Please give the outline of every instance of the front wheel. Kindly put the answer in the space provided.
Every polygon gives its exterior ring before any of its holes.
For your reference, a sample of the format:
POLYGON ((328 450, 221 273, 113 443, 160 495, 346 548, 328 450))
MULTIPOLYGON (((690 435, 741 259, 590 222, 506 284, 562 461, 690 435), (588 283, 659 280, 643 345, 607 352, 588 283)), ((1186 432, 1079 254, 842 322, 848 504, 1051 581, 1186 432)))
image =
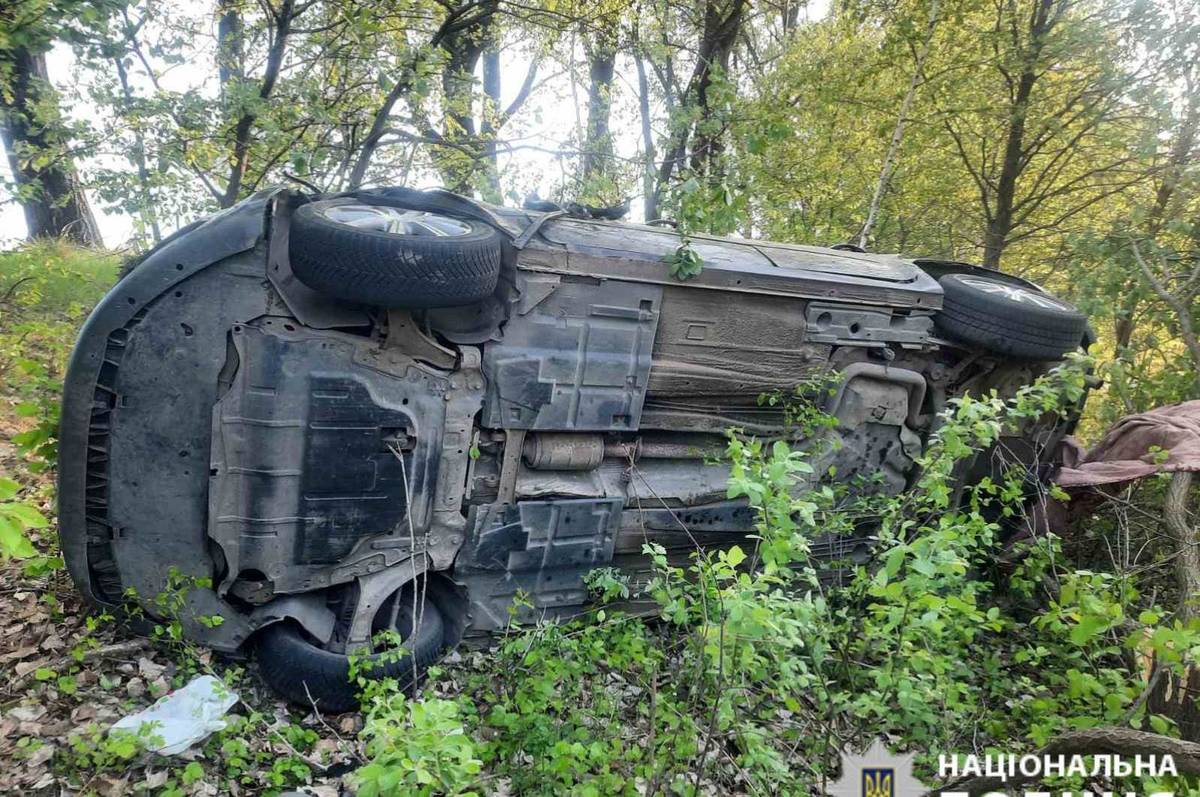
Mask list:
MULTIPOLYGON (((340 713, 359 708, 358 690, 351 678, 351 657, 345 653, 323 648, 297 625, 288 620, 269 625, 258 635, 257 656, 261 673, 267 684, 296 705, 314 706, 324 713, 340 713)), ((439 659, 445 649, 445 628, 442 614, 435 602, 422 593, 414 600, 412 589, 400 590, 379 608, 373 628, 375 633, 385 630, 395 630, 401 638, 401 651, 363 652, 357 657, 358 671, 369 680, 396 679, 402 690, 408 691, 414 688, 427 669, 439 659)))
POLYGON ((472 304, 493 293, 501 267, 503 234, 482 221, 380 205, 345 198, 310 202, 293 211, 289 233, 289 258, 296 277, 309 287, 337 300, 390 308, 434 308, 472 304))
POLYGON ((939 281, 944 293, 943 309, 935 318, 935 325, 946 337, 1014 358, 1036 360, 1054 360, 1079 348, 1087 331, 1087 317, 1068 303, 1034 288, 973 274, 949 274, 939 281))

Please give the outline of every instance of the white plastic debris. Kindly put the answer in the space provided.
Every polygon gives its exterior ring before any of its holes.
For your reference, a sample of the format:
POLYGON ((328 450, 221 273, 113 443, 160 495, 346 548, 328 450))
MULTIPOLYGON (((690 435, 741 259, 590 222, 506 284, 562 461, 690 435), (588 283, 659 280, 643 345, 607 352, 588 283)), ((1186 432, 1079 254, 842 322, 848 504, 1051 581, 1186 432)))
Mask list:
POLYGON ((147 749, 165 755, 179 754, 213 732, 227 727, 223 716, 238 700, 238 696, 219 679, 210 675, 203 675, 194 679, 185 686, 161 698, 148 708, 115 722, 111 730, 131 731, 144 740, 147 749))

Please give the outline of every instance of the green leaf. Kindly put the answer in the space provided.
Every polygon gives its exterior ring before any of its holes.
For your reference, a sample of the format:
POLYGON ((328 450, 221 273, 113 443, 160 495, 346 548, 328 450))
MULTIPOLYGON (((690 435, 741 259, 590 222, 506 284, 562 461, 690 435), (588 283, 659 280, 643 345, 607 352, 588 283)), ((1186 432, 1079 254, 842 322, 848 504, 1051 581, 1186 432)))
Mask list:
POLYGON ((1071 629, 1069 637, 1073 644, 1081 646, 1106 629, 1109 623, 1105 618, 1098 616, 1085 616, 1079 620, 1077 625, 1071 629))
POLYGON ((36 551, 22 532, 20 526, 0 514, 0 557, 28 558, 36 555, 36 551))
POLYGON ((14 409, 15 413, 20 417, 34 417, 38 415, 40 411, 39 407, 36 403, 30 402, 25 402, 17 405, 14 409))
POLYGON ((34 528, 39 529, 47 527, 48 523, 45 517, 33 506, 23 503, 13 503, 3 506, 0 510, 12 517, 27 528, 34 528))
POLYGON ((184 769, 180 777, 181 782, 185 785, 189 785, 198 781, 204 776, 204 771, 201 765, 195 761, 191 761, 184 769))
POLYGON ((885 562, 885 570, 889 579, 898 573, 902 564, 907 550, 905 546, 901 545, 893 548, 889 553, 885 562))

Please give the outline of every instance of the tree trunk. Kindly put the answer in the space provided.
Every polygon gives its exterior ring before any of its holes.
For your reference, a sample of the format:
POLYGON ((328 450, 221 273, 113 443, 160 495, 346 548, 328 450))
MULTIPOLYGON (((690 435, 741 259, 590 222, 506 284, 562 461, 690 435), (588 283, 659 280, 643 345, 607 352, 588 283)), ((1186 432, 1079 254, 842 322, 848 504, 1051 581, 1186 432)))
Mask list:
POLYGON ((918 88, 923 80, 924 63, 928 55, 938 22, 939 14, 939 0, 931 0, 925 36, 916 55, 913 74, 903 100, 881 169, 874 193, 869 206, 867 217, 860 232, 858 245, 863 249, 867 248, 882 202, 895 167, 895 162, 910 112, 918 88))
MULTIPOLYGON (((1164 499, 1163 518, 1175 549, 1174 567, 1179 590, 1177 619, 1185 625, 1200 614, 1197 599, 1200 595, 1200 541, 1191 522, 1189 510, 1193 473, 1182 471, 1173 474, 1164 499)), ((1200 711, 1194 698, 1200 685, 1200 672, 1190 663, 1180 674, 1168 668, 1159 679, 1148 686, 1147 712, 1168 716, 1175 722, 1183 739, 1195 741, 1200 734, 1200 711)), ((1157 663, 1158 669, 1165 666, 1161 663, 1157 663)))
MULTIPOLYGON (((230 163, 230 173, 220 205, 224 208, 230 207, 239 200, 249 164, 252 131, 259 116, 258 106, 252 106, 242 110, 235 127, 233 145, 230 163)), ((283 0, 279 9, 273 13, 273 35, 262 80, 259 89, 259 99, 264 102, 270 98, 277 83, 282 67, 288 39, 295 14, 295 0, 283 0)), ((219 43, 219 48, 223 53, 228 43, 219 43)))
MULTIPOLYGON (((150 174, 147 164, 145 138, 142 124, 139 119, 133 126, 134 144, 130 157, 137 169, 139 190, 140 213, 151 233, 153 242, 157 245, 162 238, 157 212, 151 191, 150 174)), ((122 58, 119 54, 113 60, 121 88, 126 110, 132 112, 133 94, 122 58)))
POLYGON ((240 0, 219 0, 217 11, 219 16, 218 21, 217 39, 218 49, 217 55, 218 79, 223 100, 228 99, 233 82, 244 79, 244 24, 240 13, 240 0))
POLYGON ((639 54, 635 59, 638 77, 639 107, 645 164, 643 170, 643 195, 644 221, 649 222, 658 219, 658 191, 655 181, 655 151, 649 99, 649 85, 644 61, 639 54))
POLYGON ((501 122, 502 78, 500 55, 495 42, 483 53, 483 85, 485 101, 480 129, 483 138, 485 179, 484 200, 498 203, 501 198, 501 189, 499 179, 497 144, 498 127, 501 122))
MULTIPOLYGON (((439 48, 451 54, 461 39, 475 37, 482 40, 492 17, 496 11, 498 0, 489 0, 479 3, 466 1, 450 9, 424 48, 419 48, 415 57, 398 71, 396 82, 391 88, 373 117, 371 126, 358 149, 348 180, 349 188, 355 189, 361 186, 371 161, 390 125, 392 111, 400 98, 409 93, 422 61, 421 50, 439 48)), ((505 117, 515 112, 527 98, 537 71, 534 61, 517 98, 505 113, 505 117)), ((415 120, 429 137, 435 139, 440 135, 427 120, 415 120)), ((499 129, 502 119, 494 126, 499 129)))
POLYGON ((785 0, 781 10, 781 23, 784 40, 798 27, 800 9, 805 5, 801 1, 785 0))
POLYGON ((1021 70, 1009 105, 1008 126, 1000 174, 996 184, 991 216, 986 221, 983 266, 999 271, 1001 258, 1013 228, 1013 217, 1018 181, 1027 164, 1024 157, 1025 131, 1032 91, 1041 73, 1039 61, 1047 36, 1057 20, 1056 6, 1063 7, 1068 0, 1035 0, 1035 6, 1031 14, 1028 32, 1028 42, 1021 55, 1021 70))
POLYGON ((65 139, 55 120, 38 119, 38 109, 55 103, 47 72, 44 53, 34 53, 23 47, 14 47, 4 56, 11 74, 11 83, 0 87, 0 132, 25 216, 29 238, 64 237, 84 245, 103 245, 99 230, 78 177, 65 139))
POLYGON ((999 271, 1001 258, 1012 230, 1013 212, 1017 182, 1023 168, 1022 150, 1029 97, 1037 77, 1031 70, 1020 75, 1016 99, 1010 111, 1010 119, 1000 176, 996 188, 992 216, 988 220, 985 232, 983 267, 999 271))
POLYGON ((1164 502, 1164 521, 1172 537, 1176 551, 1175 568, 1180 593, 1179 600, 1179 615, 1184 622, 1200 614, 1196 602, 1200 595, 1200 540, 1190 522, 1188 510, 1190 491, 1194 475, 1190 472, 1181 471, 1173 474, 1164 502))
POLYGON ((729 0, 728 6, 722 6, 719 0, 708 0, 705 7, 704 27, 692 83, 698 115, 692 140, 691 168, 698 173, 709 175, 714 174, 723 148, 723 133, 714 117, 719 107, 711 93, 718 72, 723 76, 728 70, 730 56, 740 31, 746 0, 729 0))
POLYGON ((714 66, 722 69, 728 66, 728 59, 740 28, 745 0, 731 0, 728 9, 718 8, 719 0, 706 0, 704 26, 698 50, 698 56, 687 88, 683 90, 677 104, 671 98, 671 89, 676 83, 669 58, 660 77, 667 97, 667 106, 672 118, 672 131, 668 139, 664 158, 658 169, 655 192, 656 210, 658 201, 677 170, 682 170, 686 161, 689 142, 692 144, 691 168, 704 173, 720 153, 722 131, 714 129, 713 110, 711 92, 714 66), (692 107, 700 109, 695 122, 677 120, 677 116, 687 118, 692 107))
POLYGON ((613 147, 610 131, 611 95, 615 68, 616 50, 602 43, 589 58, 589 87, 586 135, 583 147, 582 171, 585 184, 591 179, 611 172, 613 147))
POLYGON ((441 40, 440 46, 448 55, 442 74, 444 114, 442 137, 449 146, 434 147, 434 160, 447 188, 458 193, 468 195, 473 193, 480 161, 485 156, 479 151, 480 145, 473 113, 474 75, 484 50, 484 46, 493 17, 490 12, 476 17, 471 23, 455 29, 441 40))
POLYGON ((348 187, 352 190, 358 189, 363 183, 369 166, 388 125, 391 112, 399 98, 410 90, 411 78, 407 74, 398 77, 397 81, 389 91, 380 107, 375 113, 370 130, 364 139, 356 157, 348 179, 348 187))

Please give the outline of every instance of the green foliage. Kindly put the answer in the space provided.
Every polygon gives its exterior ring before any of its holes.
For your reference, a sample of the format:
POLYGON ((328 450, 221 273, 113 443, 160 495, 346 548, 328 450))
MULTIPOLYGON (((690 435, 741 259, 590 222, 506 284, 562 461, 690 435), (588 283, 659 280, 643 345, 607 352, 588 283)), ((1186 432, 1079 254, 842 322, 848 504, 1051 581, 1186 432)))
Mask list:
POLYGON ((668 265, 669 272, 672 276, 681 281, 685 281, 700 274, 703 269, 703 258, 691 247, 690 242, 685 239, 673 252, 663 257, 663 261, 668 265))
MULTIPOLYGON (((1079 291, 1106 348, 1111 347, 1116 355, 1106 370, 1105 400, 1092 408, 1099 426, 1113 423, 1120 415, 1195 398, 1198 394, 1197 372, 1200 367, 1181 330, 1200 315, 1200 299, 1195 278, 1195 246, 1200 234, 1200 224, 1154 217, 1154 205, 1135 207, 1131 218, 1115 222, 1110 229, 1073 238, 1072 250, 1082 264, 1079 291), (1139 257, 1170 299, 1159 294, 1137 261, 1139 257)), ((1181 213, 1193 214, 1200 205, 1200 192, 1177 196, 1181 213)))
POLYGON ((680 228, 685 234, 699 232, 722 235, 735 231, 745 222, 748 209, 748 195, 743 191, 736 190, 728 177, 718 176, 705 178, 691 175, 674 188, 670 199, 675 206, 675 216, 680 228))
POLYGON ((16 500, 20 487, 16 482, 0 477, 0 559, 7 559, 12 557, 25 558, 33 556, 37 553, 25 535, 28 530, 46 528, 47 521, 37 508, 30 503, 16 500))
MULTIPOLYGON (((316 734, 312 729, 293 724, 274 724, 271 718, 256 710, 226 717, 227 727, 213 735, 204 744, 205 758, 217 764, 207 775, 207 780, 218 784, 222 793, 232 790, 235 784, 244 789, 267 789, 271 791, 299 786, 309 781, 313 768, 307 757, 316 741, 316 734), (264 738, 271 739, 271 745, 263 746, 260 741, 264 738), (290 754, 280 754, 271 750, 292 750, 290 754)), ((179 775, 183 785, 189 784, 187 770, 179 775)), ((190 777, 197 777, 204 773, 193 770, 190 777)))
POLYGON ((431 795, 477 795, 471 788, 483 768, 475 744, 463 729, 457 703, 431 697, 421 701, 410 701, 400 692, 378 696, 366 709, 366 721, 363 733, 369 762, 354 773, 358 794, 364 797, 384 797, 395 794, 409 794, 424 797, 431 795))
POLYGON ((100 728, 91 723, 69 737, 69 749, 58 758, 58 767, 68 773, 77 772, 89 780, 98 773, 124 770, 138 757, 146 755, 147 746, 161 743, 161 737, 151 723, 147 723, 136 732, 118 730, 114 731, 100 728))
POLYGON ((20 430, 10 437, 32 472, 42 472, 55 463, 62 375, 73 338, 84 316, 116 278, 116 258, 53 242, 40 242, 0 254, 0 397, 14 401, 20 430))
MULTIPOLYGON (((494 653, 448 673, 462 693, 414 704, 355 665, 368 715, 363 792, 468 793, 499 777, 519 793, 809 793, 835 766, 837 746, 879 737, 924 753, 1037 746, 1065 728, 1124 723, 1174 734, 1167 718, 1146 715, 1137 663, 1150 657, 1177 673, 1196 660, 1197 622, 1166 610, 1149 575, 1112 572, 1051 536, 1034 539, 1017 565, 995 565, 1000 526, 1021 515, 1027 487, 1018 472, 1006 473, 959 492, 957 469, 1009 427, 1031 423, 1078 398, 1083 372, 1076 364, 1007 401, 983 395, 955 402, 942 419, 913 492, 895 499, 873 499, 827 483, 812 442, 827 439, 832 421, 813 409, 820 387, 771 396, 809 444, 730 437, 730 497, 749 501, 757 513, 756 540, 684 561, 648 546, 654 569, 648 584, 603 570, 587 581, 602 602, 655 600, 664 623, 652 627, 604 608, 576 624, 513 630, 494 653), (877 523, 875 556, 865 564, 845 563, 837 590, 807 554, 815 536, 860 530, 866 517, 877 523)), ((776 30, 772 14, 748 14, 727 70, 716 64, 703 102, 689 79, 711 8, 607 4, 596 10, 558 1, 515 10, 440 45, 435 38, 461 8, 420 0, 377 7, 305 2, 270 97, 259 79, 275 20, 262 6, 240 5, 245 55, 216 94, 158 79, 196 55, 197 19, 163 4, 129 3, 130 22, 109 15, 118 4, 38 0, 0 33, 0 49, 72 41, 81 67, 79 91, 101 111, 89 124, 69 128, 50 93, 39 112, 60 146, 75 138, 80 153, 100 143, 129 161, 93 163, 86 177, 102 203, 134 217, 139 240, 217 207, 240 120, 251 118, 243 195, 291 171, 324 187, 340 187, 389 91, 403 88, 368 176, 390 182, 421 182, 431 173, 488 197, 519 197, 543 177, 487 162, 502 126, 512 142, 524 132, 474 83, 475 66, 453 73, 455 49, 512 48, 577 76, 575 33, 588 37, 596 14, 619 21, 619 49, 645 59, 653 158, 622 159, 591 180, 573 176, 583 131, 563 136, 561 189, 613 200, 628 196, 641 168, 673 158, 674 173, 657 189, 683 240, 664 260, 680 281, 703 273, 696 237, 734 232, 821 245, 856 237, 916 65, 928 2, 850 2, 824 20, 776 30)), ((1025 25, 1031 5, 944 1, 873 239, 874 248, 976 261, 997 188, 1001 147, 1016 118, 1027 127, 1014 219, 1002 264, 1078 301, 1096 321, 1107 384, 1084 429, 1092 432, 1124 412, 1196 397, 1196 366, 1182 337, 1186 316, 1197 313, 1197 176, 1194 156, 1196 11, 1164 4, 1072 2, 1036 52, 1025 25), (1141 274, 1130 245, 1135 240, 1182 303, 1166 301, 1141 274), (1010 79, 1028 62, 1040 76, 1028 106, 1014 110, 1010 79)), ((0 399, 16 409, 15 446, 33 473, 52 468, 63 365, 75 328, 116 273, 112 258, 41 242, 0 256, 0 399)), ((223 760, 223 784, 281 786, 303 782, 311 770, 302 755, 268 758, 245 741, 270 723, 253 712, 210 741, 209 757, 223 760)), ((0 480, 0 556, 30 556, 52 495, 21 476, 0 480)), ((189 615, 188 591, 210 585, 175 570, 149 605, 160 618, 154 634, 182 652, 181 677, 200 668, 199 656, 182 642, 186 621, 216 628, 225 618, 189 615)), ((126 739, 100 741, 85 730, 75 754, 79 768, 118 769, 141 755, 126 739)), ((77 666, 35 670, 34 679, 72 697, 77 666)), ((174 795, 199 782, 201 766, 180 766, 163 789, 174 795)), ((305 752, 312 743, 304 729, 271 726, 280 743, 305 752)), ((57 562, 52 552, 27 564, 27 575, 45 575, 57 562)), ((379 639, 385 660, 404 655, 396 639, 379 639)))
POLYGON ((584 581, 590 591, 596 598, 598 603, 606 603, 620 599, 624 600, 630 598, 630 577, 614 567, 604 567, 592 570, 585 576, 584 581))
MULTIPOLYGON (((654 599, 666 624, 658 627, 602 608, 586 621, 513 630, 498 648, 450 671, 458 697, 434 699, 430 716, 414 715, 414 703, 387 689, 366 701, 372 781, 382 794, 390 784, 437 785, 449 793, 478 787, 477 764, 521 794, 639 794, 648 788, 677 794, 731 790, 739 783, 752 793, 807 794, 835 772, 842 744, 857 746, 879 737, 920 754, 919 766, 931 767, 938 754, 983 749, 1033 749, 1064 730, 1110 724, 1140 724, 1171 733, 1170 721, 1147 713, 1137 699, 1145 684, 1134 661, 1149 656, 1182 673, 1200 644, 1200 622, 1174 618, 1145 599, 1128 574, 1071 568, 1055 536, 1034 538, 1017 565, 1003 570, 993 564, 1002 522, 1021 513, 1028 491, 1019 471, 965 487, 956 499, 955 475, 963 463, 1007 433, 1041 423, 1079 400, 1090 364, 1083 360, 1063 366, 1005 401, 993 395, 958 399, 945 411, 924 456, 919 484, 909 494, 888 498, 861 496, 814 481, 812 451, 731 435, 729 497, 747 499, 759 517, 754 545, 696 554, 683 566, 652 543, 653 577, 640 593, 616 573, 597 570, 587 581, 602 600, 654 599), (844 586, 832 590, 809 557, 810 542, 821 533, 851 533, 866 514, 878 520, 876 551, 868 564, 843 563, 844 586), (428 762, 429 781, 410 774, 428 762)), ((829 422, 810 409, 799 432, 818 436, 829 422)))

